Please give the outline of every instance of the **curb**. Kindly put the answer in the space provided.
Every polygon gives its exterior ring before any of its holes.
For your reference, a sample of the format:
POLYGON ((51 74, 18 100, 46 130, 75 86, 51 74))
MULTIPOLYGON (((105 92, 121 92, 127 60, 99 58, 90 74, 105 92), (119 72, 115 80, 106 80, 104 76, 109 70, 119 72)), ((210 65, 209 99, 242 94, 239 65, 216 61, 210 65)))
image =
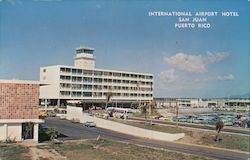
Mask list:
POLYGON ((245 154, 249 155, 249 152, 245 151, 236 150, 232 149, 222 148, 212 146, 208 146, 195 144, 180 142, 175 142, 177 141, 173 142, 174 143, 187 145, 191 146, 200 147, 212 149, 219 150, 227 151, 232 152, 245 154))

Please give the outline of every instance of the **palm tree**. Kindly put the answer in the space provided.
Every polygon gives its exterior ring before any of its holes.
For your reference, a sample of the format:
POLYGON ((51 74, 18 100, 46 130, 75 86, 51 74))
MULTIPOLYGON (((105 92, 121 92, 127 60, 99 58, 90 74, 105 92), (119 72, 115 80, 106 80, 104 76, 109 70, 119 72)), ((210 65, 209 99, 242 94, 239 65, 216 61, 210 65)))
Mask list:
POLYGON ((113 93, 111 92, 107 92, 106 97, 106 101, 105 110, 106 110, 109 102, 110 102, 113 95, 113 93))
POLYGON ((141 113, 144 114, 145 121, 145 125, 146 125, 147 113, 147 108, 148 106, 147 105, 143 105, 142 107, 141 105, 141 113))
POLYGON ((157 107, 156 100, 155 102, 154 100, 150 102, 149 105, 149 115, 156 114, 157 114, 156 105, 157 107))
POLYGON ((133 101, 130 105, 130 108, 133 109, 139 109, 140 108, 139 103, 138 101, 134 102, 133 101))
POLYGON ((221 120, 220 120, 216 122, 216 129, 217 133, 215 139, 215 141, 221 140, 220 138, 219 140, 219 135, 224 126, 224 122, 221 120))

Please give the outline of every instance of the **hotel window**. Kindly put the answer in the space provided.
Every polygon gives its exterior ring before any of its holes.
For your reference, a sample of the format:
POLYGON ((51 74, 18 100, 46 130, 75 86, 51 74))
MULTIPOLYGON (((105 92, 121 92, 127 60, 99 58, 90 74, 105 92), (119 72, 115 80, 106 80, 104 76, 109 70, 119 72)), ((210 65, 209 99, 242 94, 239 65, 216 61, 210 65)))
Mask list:
POLYGON ((83 74, 86 75, 92 75, 93 72, 90 70, 83 70, 83 74))
POLYGON ((83 92, 83 97, 92 97, 92 93, 90 92, 83 92))
POLYGON ((83 80, 83 82, 87 82, 91 83, 92 82, 92 78, 86 77, 84 77, 83 80))
POLYGON ((82 74, 82 70, 81 69, 77 69, 77 74, 81 75, 82 74))
POLYGON ((109 73, 107 72, 103 72, 104 77, 105 76, 109 76, 109 73))
POLYGON ((71 69, 69 68, 67 68, 65 69, 67 73, 70 73, 71 71, 71 69))
POLYGON ((72 69, 72 74, 76 74, 77 72, 77 70, 76 69, 72 69))
POLYGON ((65 72, 65 68, 60 68, 60 72, 63 72, 61 73, 65 72))
POLYGON ((102 83, 102 79, 100 78, 94 78, 94 82, 97 83, 102 83))
POLYGON ((121 77, 121 73, 113 73, 113 76, 117 77, 121 77))
POLYGON ((102 72, 100 71, 94 71, 94 75, 98 76, 102 76, 102 72))
POLYGON ((71 79, 70 76, 60 76, 60 80, 66 80, 67 81, 71 79))
POLYGON ((80 84, 72 84, 71 87, 72 85, 72 89, 82 90, 81 89, 82 85, 80 84))

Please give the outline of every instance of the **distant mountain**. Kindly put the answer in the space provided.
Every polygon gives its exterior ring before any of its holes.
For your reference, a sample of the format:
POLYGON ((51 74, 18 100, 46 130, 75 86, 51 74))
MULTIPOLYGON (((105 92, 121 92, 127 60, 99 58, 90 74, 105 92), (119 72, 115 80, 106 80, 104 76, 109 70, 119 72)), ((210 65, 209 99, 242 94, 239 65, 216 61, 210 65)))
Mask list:
POLYGON ((233 95, 225 98, 236 98, 243 99, 250 98, 250 92, 245 94, 239 95, 233 95))

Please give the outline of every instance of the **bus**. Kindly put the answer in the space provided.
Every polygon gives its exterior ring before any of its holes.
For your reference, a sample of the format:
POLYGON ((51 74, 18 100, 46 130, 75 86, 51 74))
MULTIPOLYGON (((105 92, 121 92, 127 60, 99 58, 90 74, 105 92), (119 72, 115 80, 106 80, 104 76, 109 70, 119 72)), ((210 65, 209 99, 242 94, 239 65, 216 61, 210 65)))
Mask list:
POLYGON ((133 114, 134 113, 132 109, 126 108, 122 108, 108 107, 107 109, 107 113, 108 113, 110 117, 119 118, 124 119, 131 118, 133 114))

